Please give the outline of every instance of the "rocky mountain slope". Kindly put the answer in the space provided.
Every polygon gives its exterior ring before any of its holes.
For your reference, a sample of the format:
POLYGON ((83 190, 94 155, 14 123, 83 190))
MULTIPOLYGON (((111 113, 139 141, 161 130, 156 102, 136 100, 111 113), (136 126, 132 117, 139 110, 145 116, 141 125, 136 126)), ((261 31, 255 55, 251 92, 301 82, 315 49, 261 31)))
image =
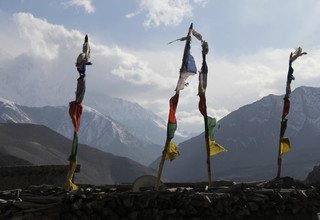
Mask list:
MULTIPOLYGON (((71 141, 59 134, 42 125, 26 124, 0 123, 0 166, 28 165, 53 165, 68 164, 68 159, 71 149, 71 141)), ((117 183, 132 182, 141 175, 151 174, 155 175, 155 171, 140 164, 128 158, 116 156, 88 146, 80 144, 79 147, 77 161, 81 166, 81 171, 76 176, 75 182, 90 184, 110 184, 117 183)))

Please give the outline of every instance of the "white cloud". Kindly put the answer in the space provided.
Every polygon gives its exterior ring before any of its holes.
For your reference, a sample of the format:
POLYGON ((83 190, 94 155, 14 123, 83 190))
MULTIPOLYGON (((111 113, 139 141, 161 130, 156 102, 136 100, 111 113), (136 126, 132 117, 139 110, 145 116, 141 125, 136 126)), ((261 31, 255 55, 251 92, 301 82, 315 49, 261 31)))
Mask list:
POLYGON ((194 3, 202 6, 202 7, 206 6, 206 5, 208 1, 209 0, 193 0, 194 3))
MULTIPOLYGON (((285 86, 288 67, 288 60, 290 52, 295 50, 293 49, 265 49, 253 54, 244 56, 232 61, 227 59, 221 59, 217 58, 209 61, 209 67, 215 67, 209 70, 209 78, 210 82, 208 86, 208 93, 212 98, 211 106, 227 109, 229 111, 235 110, 243 105, 251 103, 269 94, 283 94, 285 91, 285 86)), ((320 79, 315 77, 320 66, 317 61, 320 57, 319 51, 307 51, 309 54, 298 59, 293 65, 296 80, 292 82, 292 89, 302 85, 311 86, 319 86, 320 79)))
POLYGON ((151 0, 153 1, 147 0, 139 0, 139 9, 132 13, 126 15, 127 18, 131 18, 145 11, 147 12, 145 20, 143 24, 146 27, 157 27, 161 25, 168 26, 175 26, 181 23, 184 19, 192 16, 193 7, 192 3, 203 6, 206 4, 207 0, 194 0, 191 2, 190 0, 151 0))
POLYGON ((21 38, 16 41, 25 40, 29 43, 29 47, 27 48, 28 54, 32 54, 40 58, 45 58, 52 59, 57 58, 59 53, 59 49, 69 49, 71 45, 68 40, 72 41, 78 39, 82 35, 78 32, 73 31, 69 32, 62 26, 50 24, 45 20, 40 19, 36 18, 31 14, 27 13, 19 13, 12 15, 20 34, 21 38), (62 34, 65 38, 60 38, 62 34), (63 44, 64 48, 60 48, 63 44), (65 37, 69 38, 67 41, 65 37))
MULTIPOLYGON (((4 45, 0 51, 1 81, 4 85, 2 94, 22 104, 35 105, 57 105, 65 103, 65 97, 72 97, 74 93, 75 81, 77 74, 74 64, 77 56, 81 52, 84 34, 76 30, 68 30, 64 26, 52 24, 43 19, 35 18, 32 14, 26 13, 17 13, 13 15, 13 23, 8 24, 15 29, 9 33, 12 35, 3 41, 4 45), (12 49, 5 43, 12 41, 19 42, 23 47, 8 57, 6 53, 12 49), (20 87, 29 88, 28 93, 23 93, 20 87)), ((100 44, 96 44, 89 34, 92 52, 92 58, 93 66, 88 67, 88 90, 97 90, 101 89, 105 94, 108 93, 112 96, 119 94, 135 94, 130 91, 126 91, 126 87, 138 90, 144 88, 150 87, 154 90, 167 88, 171 85, 170 80, 148 66, 148 64, 129 51, 116 46, 108 46, 100 44)))
POLYGON ((87 13, 93 13, 95 12, 95 8, 92 3, 92 0, 69 0, 64 4, 67 6, 74 6, 83 7, 87 13))
POLYGON ((116 46, 113 50, 113 54, 115 54, 122 58, 119 62, 119 65, 112 70, 111 73, 118 76, 127 81, 134 84, 145 85, 151 85, 156 87, 167 88, 170 83, 170 79, 164 77, 157 72, 150 68, 147 63, 143 60, 141 60, 136 56, 129 52, 123 50, 116 46))

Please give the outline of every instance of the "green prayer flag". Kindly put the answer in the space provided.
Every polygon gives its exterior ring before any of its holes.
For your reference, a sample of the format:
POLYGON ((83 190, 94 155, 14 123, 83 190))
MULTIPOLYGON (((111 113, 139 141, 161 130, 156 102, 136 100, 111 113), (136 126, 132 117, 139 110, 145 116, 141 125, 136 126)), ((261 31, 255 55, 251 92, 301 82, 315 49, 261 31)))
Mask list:
POLYGON ((172 123, 168 122, 167 129, 167 139, 169 140, 173 139, 175 132, 177 128, 177 124, 176 123, 172 123))
POLYGON ((216 119, 209 116, 207 117, 208 129, 208 135, 209 139, 213 141, 215 140, 214 135, 214 129, 217 124, 216 119))

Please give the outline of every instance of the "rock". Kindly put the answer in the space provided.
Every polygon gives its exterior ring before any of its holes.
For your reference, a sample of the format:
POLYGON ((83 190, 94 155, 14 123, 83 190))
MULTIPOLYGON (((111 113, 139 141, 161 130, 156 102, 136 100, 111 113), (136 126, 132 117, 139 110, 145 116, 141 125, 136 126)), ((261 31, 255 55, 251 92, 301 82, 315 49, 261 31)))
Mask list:
POLYGON ((189 205, 186 207, 186 213, 189 215, 196 215, 198 212, 193 206, 189 205))
POLYGON ((123 203, 123 204, 125 208, 131 208, 133 205, 133 200, 129 197, 130 198, 125 198, 122 203, 123 203))
POLYGON ((0 204, 4 204, 8 202, 7 200, 1 199, 0 200, 0 204))
POLYGON ((129 215, 129 219, 137 219, 138 213, 138 211, 132 211, 129 215))
POLYGON ((259 205, 254 202, 248 202, 248 206, 251 212, 252 211, 258 211, 259 209, 259 205))
POLYGON ((175 209, 166 209, 168 210, 164 210, 164 214, 167 215, 171 215, 176 213, 178 211, 175 209))
POLYGON ((22 219, 27 220, 33 220, 35 217, 32 213, 28 213, 22 217, 24 218, 22 219))

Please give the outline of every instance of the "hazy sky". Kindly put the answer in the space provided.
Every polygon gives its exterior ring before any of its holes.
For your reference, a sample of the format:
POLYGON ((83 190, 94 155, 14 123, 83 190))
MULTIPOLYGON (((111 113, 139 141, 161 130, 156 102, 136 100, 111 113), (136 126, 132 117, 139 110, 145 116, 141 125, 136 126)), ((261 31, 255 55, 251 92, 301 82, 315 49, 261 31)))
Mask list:
MULTIPOLYGON (((289 53, 299 46, 309 53, 294 63, 296 80, 292 84, 293 89, 301 85, 320 86, 320 46, 320 1, 316 0, 156 0, 55 0, 48 1, 38 0, 0 0, 0 96, 27 105, 65 105, 74 98, 75 82, 77 75, 74 64, 82 46, 84 34, 88 34, 91 44, 93 66, 87 68, 87 94, 105 94, 136 102, 158 114, 166 121, 168 110, 168 100, 174 93, 174 89, 178 79, 184 45, 181 41, 167 46, 167 42, 185 35, 191 22, 209 44, 208 64, 209 68, 207 99, 208 113, 219 118, 242 106, 253 102, 270 93, 279 95, 284 93, 289 53)), ((190 132, 201 132, 203 128, 203 120, 197 108, 198 99, 197 94, 198 76, 189 77, 189 86, 181 91, 181 97, 177 112, 178 126, 190 132)), ((201 64, 200 43, 194 39, 192 43, 192 52, 200 70, 201 64)))

